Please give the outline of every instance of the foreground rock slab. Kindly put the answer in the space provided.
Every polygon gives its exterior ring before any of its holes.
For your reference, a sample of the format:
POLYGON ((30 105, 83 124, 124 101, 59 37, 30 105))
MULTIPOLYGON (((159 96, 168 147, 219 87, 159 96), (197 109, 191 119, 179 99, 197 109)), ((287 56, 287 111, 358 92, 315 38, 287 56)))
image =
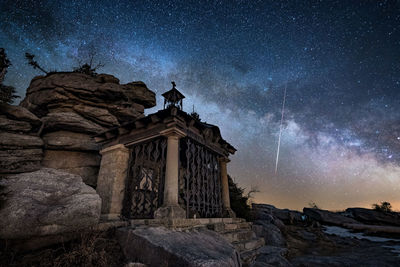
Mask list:
POLYGON ((122 228, 117 230, 117 238, 127 259, 132 261, 137 259, 149 266, 188 266, 192 267, 207 266, 217 266, 221 267, 226 266, 241 266, 239 253, 222 236, 212 231, 204 229, 197 230, 177 231, 161 227, 141 227, 136 229, 130 228, 122 228))
POLYGON ((0 238, 5 239, 25 239, 33 237, 52 235, 77 231, 97 224, 100 218, 101 200, 94 189, 84 184, 81 177, 58 170, 48 168, 44 168, 37 171, 26 173, 11 175, 1 180, 1 185, 5 186, 7 194, 5 204, 0 211, 0 238))

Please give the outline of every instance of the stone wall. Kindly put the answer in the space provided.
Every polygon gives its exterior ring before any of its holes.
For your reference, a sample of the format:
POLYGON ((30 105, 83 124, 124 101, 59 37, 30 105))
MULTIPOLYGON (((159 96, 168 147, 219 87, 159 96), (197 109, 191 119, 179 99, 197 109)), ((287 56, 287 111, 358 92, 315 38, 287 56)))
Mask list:
POLYGON ((101 74, 94 77, 79 73, 56 73, 45 76, 39 76, 34 78, 27 90, 25 98, 20 105, 26 108, 40 118, 43 123, 40 134, 44 142, 44 157, 42 163, 44 167, 59 169, 82 176, 84 182, 89 185, 96 186, 101 156, 98 154, 100 147, 94 141, 93 136, 109 129, 144 116, 144 109, 155 106, 155 94, 142 82, 133 82, 126 84, 119 84, 119 80, 111 75, 101 74))

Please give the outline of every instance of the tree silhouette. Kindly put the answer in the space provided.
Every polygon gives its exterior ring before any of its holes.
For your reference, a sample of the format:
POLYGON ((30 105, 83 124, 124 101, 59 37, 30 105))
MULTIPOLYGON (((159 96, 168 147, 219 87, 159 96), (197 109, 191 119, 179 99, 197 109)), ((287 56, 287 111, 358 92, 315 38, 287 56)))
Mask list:
POLYGON ((96 55, 96 53, 94 52, 90 52, 89 55, 89 61, 85 63, 79 60, 78 62, 79 66, 73 70, 73 72, 86 74, 92 76, 96 76, 97 74, 96 70, 104 66, 105 65, 100 62, 96 65, 95 66, 93 62, 96 55))
POLYGON ((14 87, 5 85, 3 83, 8 67, 11 66, 11 63, 7 57, 7 55, 4 48, 0 48, 0 103, 6 103, 11 104, 14 100, 14 99, 20 97, 15 94, 16 92, 14 87))
POLYGON ((384 212, 392 212, 392 207, 390 203, 385 201, 383 202, 380 203, 382 204, 376 204, 376 203, 372 205, 373 209, 377 211, 384 212))
POLYGON ((34 54, 31 54, 27 52, 25 53, 25 57, 28 61, 28 64, 32 66, 33 66, 34 69, 38 69, 47 74, 48 74, 48 71, 44 70, 38 63, 38 62, 34 60, 35 56, 34 54))

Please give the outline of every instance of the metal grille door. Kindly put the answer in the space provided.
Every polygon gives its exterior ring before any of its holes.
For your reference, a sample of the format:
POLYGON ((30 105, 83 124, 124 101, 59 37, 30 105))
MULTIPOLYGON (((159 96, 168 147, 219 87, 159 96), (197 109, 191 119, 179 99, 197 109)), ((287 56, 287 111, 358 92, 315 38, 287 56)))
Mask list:
POLYGON ((188 217, 193 217, 193 215, 204 217, 222 217, 221 181, 220 180, 220 167, 217 154, 188 138, 182 140, 181 147, 183 150, 181 154, 180 185, 181 190, 180 195, 188 217))
POLYGON ((158 138, 150 141, 132 146, 129 167, 129 171, 126 183, 126 189, 122 214, 125 217, 130 219, 143 218, 153 218, 154 212, 157 208, 161 206, 163 202, 163 198, 165 173, 165 163, 167 142, 165 138, 158 138))

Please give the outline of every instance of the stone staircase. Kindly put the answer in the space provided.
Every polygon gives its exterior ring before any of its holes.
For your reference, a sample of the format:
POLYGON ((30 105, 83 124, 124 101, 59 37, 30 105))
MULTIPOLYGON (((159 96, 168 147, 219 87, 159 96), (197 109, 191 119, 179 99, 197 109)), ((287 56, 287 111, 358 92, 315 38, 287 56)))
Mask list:
POLYGON ((262 238, 257 238, 255 234, 251 229, 252 223, 247 222, 243 219, 239 218, 235 218, 228 222, 215 223, 208 225, 208 228, 217 232, 222 235, 225 239, 231 243, 240 254, 241 259, 243 266, 249 266, 255 259, 258 254, 257 250, 265 244, 264 239, 262 238))

